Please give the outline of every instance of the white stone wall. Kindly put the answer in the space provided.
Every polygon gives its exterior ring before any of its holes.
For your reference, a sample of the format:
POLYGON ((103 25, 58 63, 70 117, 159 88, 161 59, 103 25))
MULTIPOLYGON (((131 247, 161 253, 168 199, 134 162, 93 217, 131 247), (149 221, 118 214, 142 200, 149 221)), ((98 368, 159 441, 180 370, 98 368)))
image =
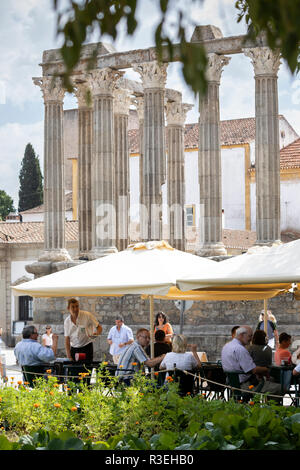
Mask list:
POLYGON ((44 221, 44 212, 36 213, 32 212, 34 213, 28 213, 23 215, 22 217, 23 217, 22 221, 25 222, 40 222, 44 221))
MULTIPOLYGON (((39 213, 34 213, 35 212, 31 213, 25 214, 24 213, 22 222, 43 222, 44 220, 44 214, 43 212, 39 213)), ((73 215, 72 211, 66 211, 65 214, 66 220, 73 220, 73 215)))
POLYGON ((280 206, 281 214, 281 231, 285 231, 290 230, 300 231, 299 203, 297 195, 300 195, 300 179, 294 179, 290 180, 285 180, 281 181, 281 208, 280 206))
POLYGON ((222 207, 224 210, 224 228, 228 229, 245 230, 245 148, 232 148, 230 149, 222 149, 221 153, 222 171, 222 207))
POLYGON ((136 222, 140 221, 139 220, 139 164, 139 156, 130 156, 129 160, 130 182, 130 217, 131 221, 136 222))
POLYGON ((280 148, 285 147, 298 138, 298 136, 295 132, 289 125, 285 119, 279 118, 279 138, 280 148))
MULTIPOLYGON (((245 149, 242 147, 227 149, 222 149, 221 153, 222 169, 222 206, 224 210, 224 223, 223 228, 241 230, 245 230, 245 149)), ((295 179, 288 180, 281 180, 281 230, 291 230, 300 231, 300 227, 299 206, 297 196, 300 192, 300 179, 295 179)), ((196 227, 200 226, 199 219, 200 215, 199 196, 198 169, 198 150, 185 152, 186 203, 186 205, 195 205, 196 214, 195 215, 196 227)), ((139 156, 132 156, 130 160, 130 217, 132 222, 139 223, 139 156)), ((256 184, 252 181, 250 188, 251 231, 256 231, 256 184)), ((165 207, 167 203, 167 190, 166 185, 162 185, 163 201, 163 223, 166 228, 168 224, 167 217, 167 213, 165 207)), ((250 162, 255 162, 254 149, 254 143, 250 145, 250 162)), ((285 121, 279 121, 285 124, 285 129, 289 130, 289 126, 286 125, 285 121)), ((166 231, 164 236, 168 236, 166 231)))

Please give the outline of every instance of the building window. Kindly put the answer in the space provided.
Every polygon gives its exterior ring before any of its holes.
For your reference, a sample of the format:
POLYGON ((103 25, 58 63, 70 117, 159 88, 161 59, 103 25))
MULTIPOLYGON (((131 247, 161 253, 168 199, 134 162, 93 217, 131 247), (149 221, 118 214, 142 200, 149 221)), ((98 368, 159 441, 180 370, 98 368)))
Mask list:
POLYGON ((29 296, 23 296, 19 297, 19 321, 25 321, 32 320, 33 318, 33 298, 29 296))
POLYGON ((187 205, 185 209, 186 211, 186 225, 189 226, 195 226, 195 205, 187 205))

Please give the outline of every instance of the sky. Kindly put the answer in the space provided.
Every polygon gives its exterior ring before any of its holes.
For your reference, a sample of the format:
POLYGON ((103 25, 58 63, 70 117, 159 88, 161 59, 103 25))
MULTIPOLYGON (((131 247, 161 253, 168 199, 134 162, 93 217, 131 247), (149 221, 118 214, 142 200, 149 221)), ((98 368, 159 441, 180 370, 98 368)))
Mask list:
MULTIPOLYGON (((59 48, 61 39, 56 36, 56 20, 53 8, 53 0, 1 0, 0 5, 0 139, 1 143, 0 158, 0 189, 5 190, 14 200, 16 209, 18 204, 19 176, 20 167, 26 145, 30 142, 39 156, 43 172, 43 129, 44 107, 40 88, 33 84, 32 77, 41 76, 42 72, 41 65, 43 50, 59 48)), ((254 73, 250 59, 241 54, 231 56, 231 61, 223 70, 220 88, 220 120, 234 119, 255 116, 254 99, 254 73)), ((212 24, 220 28, 224 37, 245 34, 246 28, 243 23, 236 23, 237 12, 234 6, 236 0, 208 0, 200 1, 186 0, 185 4, 196 25, 212 24)), ((154 27, 159 19, 157 5, 159 0, 141 0, 138 9, 139 25, 134 36, 128 37, 121 32, 114 45, 117 51, 147 48, 154 46, 154 27)), ((279 113, 284 116, 300 136, 300 76, 293 76, 282 62, 278 75, 279 113)), ((183 80, 179 63, 173 63, 168 65, 168 76, 166 86, 182 92, 184 102, 194 104, 193 109, 187 114, 187 122, 198 122, 198 105, 196 99, 183 80)), ((71 109, 78 106, 72 95, 65 95, 64 109, 71 109)), ((126 77, 140 81, 139 75, 129 70, 126 77)), ((192 36, 194 25, 188 27, 188 37, 192 36)), ((94 42, 99 39, 94 35, 89 42, 94 42)), ((104 42, 112 42, 110 38, 102 38, 104 42)))

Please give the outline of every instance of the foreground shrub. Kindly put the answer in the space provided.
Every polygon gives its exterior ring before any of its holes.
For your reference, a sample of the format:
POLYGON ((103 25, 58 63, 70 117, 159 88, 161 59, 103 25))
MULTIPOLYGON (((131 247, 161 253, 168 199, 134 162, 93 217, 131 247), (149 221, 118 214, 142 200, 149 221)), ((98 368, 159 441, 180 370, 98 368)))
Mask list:
POLYGON ((300 415, 296 408, 260 403, 256 398, 251 405, 234 402, 208 401, 200 395, 194 397, 188 396, 182 398, 178 395, 177 384, 169 384, 164 388, 158 389, 153 382, 140 375, 130 387, 123 387, 116 383, 116 378, 109 379, 104 376, 104 371, 100 369, 96 382, 91 388, 83 381, 79 386, 71 383, 67 386, 59 385, 55 377, 44 379, 38 379, 36 387, 32 390, 23 384, 18 384, 17 388, 5 387, 0 390, 0 415, 2 435, 0 433, 0 448, 34 448, 86 449, 185 450, 206 449, 210 450, 269 449, 300 449, 300 415), (13 432, 18 437, 12 442, 10 438, 13 432))

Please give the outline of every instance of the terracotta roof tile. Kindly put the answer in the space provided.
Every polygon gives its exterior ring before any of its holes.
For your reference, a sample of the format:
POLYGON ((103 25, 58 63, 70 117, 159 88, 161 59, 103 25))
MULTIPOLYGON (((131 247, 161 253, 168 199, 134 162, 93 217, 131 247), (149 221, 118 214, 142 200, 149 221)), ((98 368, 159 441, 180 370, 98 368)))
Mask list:
MULTIPOLYGON (((5 222, 0 222, 0 243, 44 243, 44 222, 13 222, 9 223, 5 222)), ((69 242, 78 240, 78 221, 74 220, 75 221, 67 221, 65 226, 66 230, 66 241, 69 242)))
MULTIPOLYGON (((255 140, 255 118, 243 118, 241 119, 225 120, 220 122, 220 135, 221 145, 229 145, 249 143, 255 140)), ((185 124, 185 131, 184 135, 185 147, 189 149, 198 148, 198 140, 199 134, 198 123, 185 124)), ((129 139, 130 153, 139 153, 139 129, 129 129, 129 139)))
POLYGON ((300 166, 300 138, 298 138, 298 139, 288 145, 280 150, 280 166, 282 169, 295 168, 299 168, 300 166))

